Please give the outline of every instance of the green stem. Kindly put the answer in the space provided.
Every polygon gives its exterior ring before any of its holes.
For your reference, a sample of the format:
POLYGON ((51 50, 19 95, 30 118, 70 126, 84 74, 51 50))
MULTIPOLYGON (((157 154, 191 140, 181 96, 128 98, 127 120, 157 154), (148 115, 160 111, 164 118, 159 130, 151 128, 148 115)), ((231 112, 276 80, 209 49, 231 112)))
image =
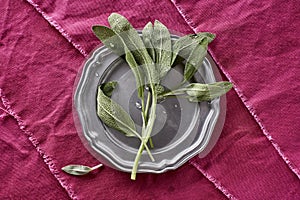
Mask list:
MULTIPOLYGON (((151 135, 151 134, 154 124, 156 116, 156 115, 157 95, 154 89, 153 83, 152 85, 151 83, 152 95, 152 103, 151 110, 149 116, 149 120, 145 129, 143 127, 143 133, 144 131, 146 132, 141 134, 145 136, 143 140, 147 143, 151 135)), ((132 170, 131 179, 134 180, 135 180, 138 166, 140 158, 144 149, 144 145, 142 144, 141 144, 139 149, 135 158, 134 164, 132 170)))
POLYGON ((150 148, 152 148, 153 150, 154 146, 153 141, 151 137, 149 139, 150 148))
POLYGON ((150 93, 151 92, 148 92, 146 104, 145 113, 146 118, 145 119, 146 125, 147 123, 147 118, 150 104, 150 98, 151 100, 150 93))
POLYGON ((93 167, 91 167, 91 171, 95 170, 103 166, 103 164, 99 164, 93 167))
POLYGON ((141 99, 142 113, 142 117, 144 118, 144 121, 146 119, 145 110, 144 96, 143 94, 143 97, 141 99))
POLYGON ((141 142, 141 144, 138 151, 136 156, 135 159, 131 174, 131 180, 135 180, 136 178, 136 176, 138 165, 139 160, 142 154, 143 149, 144 151, 144 146, 141 142))
POLYGON ((142 143, 145 147, 148 154, 151 160, 154 162, 155 160, 150 151, 149 147, 147 145, 147 141, 144 141, 146 140, 142 138, 138 133, 134 131, 139 139, 140 139, 142 143))
MULTIPOLYGON (((145 125, 147 125, 148 121, 148 113, 150 105, 151 95, 150 97, 150 92, 148 92, 146 104, 145 113, 145 125)), ((154 148, 153 142, 151 136, 149 139, 150 148, 154 148)))

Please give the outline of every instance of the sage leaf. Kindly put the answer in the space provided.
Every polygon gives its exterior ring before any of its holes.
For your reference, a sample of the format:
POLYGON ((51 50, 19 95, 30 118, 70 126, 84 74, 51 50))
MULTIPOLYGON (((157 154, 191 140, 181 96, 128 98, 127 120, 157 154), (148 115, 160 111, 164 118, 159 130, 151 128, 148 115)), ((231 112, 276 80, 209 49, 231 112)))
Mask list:
POLYGON ((174 63, 178 63, 184 60, 187 60, 189 56, 195 47, 202 42, 202 40, 206 38, 208 44, 213 41, 213 40, 215 37, 215 35, 211 33, 207 32, 202 32, 195 34, 191 34, 181 37, 177 40, 175 42, 173 46, 173 52, 171 64, 172 66, 174 63))
POLYGON ((184 72, 184 81, 189 81, 194 75, 198 70, 198 69, 202 64, 205 57, 206 56, 209 42, 211 42, 213 38, 209 37, 208 37, 206 33, 203 33, 201 40, 197 39, 198 35, 195 39, 200 42, 199 43, 192 51, 186 62, 184 72))
POLYGON ((153 61, 156 62, 155 59, 156 61, 155 54, 155 50, 152 43, 153 26, 151 22, 150 22, 146 24, 142 31, 142 37, 146 48, 153 61))
POLYGON ((208 33, 204 32, 206 33, 200 33, 195 36, 194 39, 195 40, 199 42, 192 51, 186 62, 184 72, 184 81, 189 81, 194 75, 202 64, 205 57, 207 53, 208 45, 214 38, 215 36, 214 34, 208 33))
POLYGON ((210 101, 225 94, 226 93, 232 88, 232 83, 225 81, 220 81, 222 82, 218 82, 207 84, 195 83, 191 83, 185 86, 160 95, 157 97, 160 99, 169 96, 180 96, 189 99, 189 101, 193 102, 210 101))
POLYGON ((172 52, 171 39, 169 31, 166 26, 157 20, 155 20, 154 25, 152 37, 152 43, 155 50, 156 59, 155 63, 156 62, 160 78, 164 77, 171 68, 172 52))
POLYGON ((232 87, 232 83, 225 81, 223 82, 219 82, 208 84, 193 83, 189 84, 186 88, 187 88, 186 92, 189 97, 188 96, 189 101, 193 102, 210 101, 223 95, 229 91, 232 87))
POLYGON ((112 13, 109 17, 108 20, 111 27, 113 31, 114 31, 122 38, 124 43, 125 43, 129 51, 131 51, 138 65, 144 66, 144 70, 148 79, 148 80, 151 85, 155 84, 159 82, 159 74, 158 74, 155 66, 152 59, 148 53, 146 48, 141 38, 138 33, 128 21, 126 18, 121 15, 116 13, 112 13))
POLYGON ((62 168, 63 171, 67 173, 72 175, 79 176, 87 174, 96 169, 100 168, 100 167, 104 165, 100 164, 94 167, 90 167, 82 165, 68 165, 62 168))
POLYGON ((173 46, 173 53, 171 63, 171 65, 173 65, 176 59, 185 60, 188 58, 192 50, 198 45, 198 41, 196 40, 195 39, 195 35, 188 35, 181 37, 177 40, 175 42, 173 46))
POLYGON ((111 97, 112 95, 113 90, 114 90, 117 85, 117 82, 115 81, 109 81, 111 82, 104 83, 100 85, 100 87, 103 92, 106 96, 111 97))
POLYGON ((131 69, 135 77, 138 90, 138 96, 143 99, 144 92, 143 88, 144 82, 143 73, 142 75, 142 70, 134 60, 132 53, 129 51, 126 45, 122 39, 111 29, 107 27, 103 26, 99 26, 97 25, 92 28, 95 34, 105 46, 109 48, 115 53, 120 56, 126 55, 125 56, 125 58, 131 69))
POLYGON ((105 26, 97 25, 96 25, 92 27, 92 29, 94 33, 97 37, 105 46, 113 51, 113 52, 119 56, 123 56, 125 53, 124 45, 121 39, 114 31, 109 28, 105 26))
POLYGON ((100 119, 108 126, 117 130, 125 134, 126 136, 131 137, 138 137, 141 141, 147 152, 151 160, 154 161, 154 159, 146 143, 147 143, 136 131, 135 123, 134 122, 128 113, 119 105, 111 99, 105 95, 101 89, 101 86, 98 87, 97 102, 97 114, 100 119))
MULTIPOLYGON (((132 53, 127 49, 125 58, 127 62, 131 68, 136 80, 137 90, 138 88, 138 94, 139 98, 144 98, 144 86, 143 73, 141 69, 137 63, 132 53)), ((126 46, 125 48, 127 48, 126 46)))
POLYGON ((135 137, 136 135, 136 129, 135 124, 131 117, 130 116, 121 106, 105 95, 101 89, 101 86, 98 87, 97 102, 97 114, 100 119, 108 126, 117 130, 125 134, 126 136, 131 137, 135 137))
POLYGON ((207 40, 208 44, 210 43, 215 39, 216 35, 212 33, 206 32, 199 32, 198 34, 197 32, 195 39, 197 39, 200 43, 205 37, 207 40))
POLYGON ((189 81, 194 75, 202 64, 205 57, 207 53, 207 45, 200 45, 198 44, 192 51, 186 62, 184 70, 184 81, 189 81))

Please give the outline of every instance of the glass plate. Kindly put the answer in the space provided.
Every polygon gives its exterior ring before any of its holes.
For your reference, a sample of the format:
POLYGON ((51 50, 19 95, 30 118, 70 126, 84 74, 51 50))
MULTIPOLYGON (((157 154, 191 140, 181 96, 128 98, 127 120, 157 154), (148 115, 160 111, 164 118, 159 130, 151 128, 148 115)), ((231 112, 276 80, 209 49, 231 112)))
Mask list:
MULTIPOLYGON (((78 76, 78 79, 75 84, 74 97, 74 116, 79 135, 86 148, 101 162, 106 165, 119 170, 127 172, 131 172, 133 164, 140 142, 137 138, 127 137, 121 133, 108 127, 100 121, 96 113, 96 108, 97 104, 96 100, 97 86, 102 83, 113 80, 118 82, 118 87, 113 91, 112 99, 122 106, 131 116, 135 122, 139 132, 142 123, 141 118, 140 102, 137 96, 136 86, 134 77, 127 63, 104 46, 101 46, 95 50, 84 64, 82 71, 78 76)), ((209 102, 191 103, 185 99, 179 98, 168 98, 158 104, 157 108, 156 119, 153 133, 151 137, 153 141, 154 147, 151 151, 156 162, 152 162, 146 152, 144 151, 139 163, 138 172, 160 173, 177 168, 196 155, 203 157, 210 151, 216 142, 222 129, 225 117, 225 96, 209 102)), ((208 54, 195 76, 196 81, 202 83, 211 83, 216 82, 216 74, 219 80, 220 76, 213 61, 208 54)), ((179 84, 182 79, 182 72, 183 66, 178 65, 170 71, 162 82, 165 87, 170 89, 179 84)), ((176 40, 178 37, 173 34, 172 39, 176 40)))

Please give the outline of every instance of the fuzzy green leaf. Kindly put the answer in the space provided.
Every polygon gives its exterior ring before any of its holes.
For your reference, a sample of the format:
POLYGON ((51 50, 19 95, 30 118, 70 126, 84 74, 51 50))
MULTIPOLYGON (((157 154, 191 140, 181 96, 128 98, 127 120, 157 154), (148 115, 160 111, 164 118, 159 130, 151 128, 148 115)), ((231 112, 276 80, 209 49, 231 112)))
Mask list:
POLYGON ((210 101, 225 94, 226 93, 232 88, 232 83, 225 81, 221 82, 217 82, 208 84, 194 83, 189 84, 186 86, 166 93, 160 94, 159 99, 169 96, 180 96, 188 99, 192 102, 210 101))
POLYGON ((155 20, 154 25, 152 37, 152 41, 153 47, 155 50, 156 60, 155 60, 159 74, 160 78, 164 77, 171 68, 172 52, 171 39, 169 31, 166 26, 157 20, 155 20))
POLYGON ((176 59, 187 60, 191 52, 195 47, 198 43, 197 39, 196 41, 195 39, 195 35, 187 35, 182 37, 181 37, 177 40, 175 42, 173 46, 173 53, 171 63, 172 66, 175 61, 176 59))
POLYGON ((141 38, 138 33, 132 26, 125 17, 116 13, 112 13, 109 17, 108 20, 111 27, 113 31, 114 31, 122 38, 128 49, 132 53, 137 64, 144 67, 145 74, 147 77, 150 84, 152 85, 159 82, 159 74, 158 74, 155 66, 152 59, 148 53, 146 48, 141 38))
POLYGON ((207 53, 207 43, 206 45, 202 45, 198 44, 192 51, 189 56, 185 65, 184 74, 184 79, 185 81, 189 81, 194 75, 202 64, 205 57, 207 53))
POLYGON ((232 87, 232 83, 224 81, 225 82, 218 82, 209 84, 205 84, 195 83, 190 84, 186 87, 187 89, 186 93, 189 95, 189 99, 192 103, 193 102, 210 101, 223 95, 229 91, 232 87))
POLYGON ((119 56, 123 56, 125 53, 124 45, 121 39, 114 31, 109 28, 105 26, 96 25, 92 27, 92 29, 94 33, 97 37, 106 47, 110 49, 116 54, 119 56))
POLYGON ((123 133, 127 136, 131 137, 136 136, 136 129, 135 124, 131 117, 130 116, 121 106, 105 95, 101 89, 101 86, 98 87, 97 102, 97 114, 100 119, 108 126, 117 130, 118 130, 123 133))
POLYGON ((72 175, 79 176, 87 174, 92 171, 96 169, 97 169, 103 165, 101 164, 98 165, 94 167, 90 167, 82 165, 68 165, 62 168, 63 171, 67 173, 72 175))
POLYGON ((199 42, 191 52, 187 60, 184 71, 184 79, 185 81, 189 81, 194 75, 202 64, 205 57, 207 53, 208 44, 214 39, 215 35, 214 34, 203 32, 205 33, 200 33, 195 36, 194 39, 195 40, 199 42))
POLYGON ((136 84, 138 89, 138 95, 141 99, 143 97, 144 89, 143 91, 144 80, 142 70, 138 65, 134 59, 133 55, 132 54, 128 49, 128 48, 122 38, 117 35, 113 30, 107 27, 103 26, 93 26, 93 30, 95 34, 101 41, 105 46, 109 48, 115 53, 120 56, 126 55, 125 56, 125 58, 127 62, 131 68, 136 80, 136 84))
POLYGON ((142 35, 143 41, 148 52, 154 62, 156 62, 155 59, 156 61, 155 54, 155 50, 152 43, 153 26, 151 22, 150 22, 146 24, 142 31, 142 35))

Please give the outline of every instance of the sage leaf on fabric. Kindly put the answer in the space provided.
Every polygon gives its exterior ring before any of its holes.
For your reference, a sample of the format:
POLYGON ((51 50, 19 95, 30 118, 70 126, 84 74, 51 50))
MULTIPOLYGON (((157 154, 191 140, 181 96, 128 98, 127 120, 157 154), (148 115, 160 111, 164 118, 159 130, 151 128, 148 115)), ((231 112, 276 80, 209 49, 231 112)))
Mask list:
POLYGON ((90 167, 82 165, 68 165, 63 167, 62 170, 67 173, 72 175, 79 176, 87 174, 96 169, 100 168, 100 167, 104 165, 100 164, 99 165, 92 167, 90 167))
POLYGON ((103 92, 106 96, 111 97, 114 89, 116 88, 117 84, 117 82, 115 81, 109 81, 111 82, 104 83, 100 85, 100 87, 103 92))
POLYGON ((155 63, 156 62, 160 78, 163 78, 171 68, 172 52, 171 39, 169 31, 166 26, 161 23, 160 21, 156 20, 155 19, 152 37, 152 43, 155 50, 156 59, 155 63))
POLYGON ((155 51, 155 50, 152 43, 153 26, 151 22, 150 22, 146 24, 142 31, 142 35, 143 41, 148 52, 154 62, 156 62, 155 51))
POLYGON ((98 87, 97 102, 97 114, 102 121, 108 126, 117 130, 118 130, 126 135, 126 136, 131 137, 135 137, 136 135, 136 129, 135 124, 131 117, 130 116, 121 106, 105 95, 101 89, 101 86, 98 87))
POLYGON ((208 32, 200 32, 194 35, 196 40, 198 40, 200 43, 205 37, 207 40, 208 44, 210 43, 215 39, 216 35, 212 33, 208 32))

